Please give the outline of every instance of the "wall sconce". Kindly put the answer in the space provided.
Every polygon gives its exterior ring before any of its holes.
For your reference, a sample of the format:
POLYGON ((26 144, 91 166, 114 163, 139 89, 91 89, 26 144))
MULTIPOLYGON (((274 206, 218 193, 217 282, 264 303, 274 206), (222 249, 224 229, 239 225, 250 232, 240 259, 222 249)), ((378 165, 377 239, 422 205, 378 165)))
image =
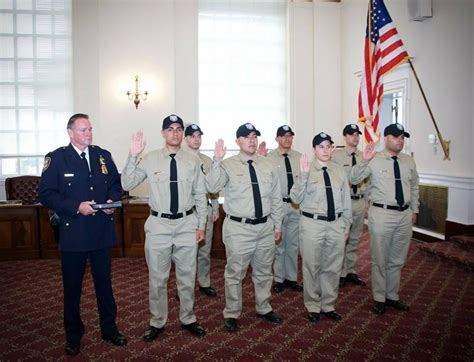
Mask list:
POLYGON ((133 94, 129 91, 126 92, 128 99, 134 103, 137 110, 140 102, 140 98, 143 101, 147 101, 148 91, 146 91, 142 94, 141 95, 138 89, 138 80, 139 82, 138 76, 135 76, 135 91, 133 94))

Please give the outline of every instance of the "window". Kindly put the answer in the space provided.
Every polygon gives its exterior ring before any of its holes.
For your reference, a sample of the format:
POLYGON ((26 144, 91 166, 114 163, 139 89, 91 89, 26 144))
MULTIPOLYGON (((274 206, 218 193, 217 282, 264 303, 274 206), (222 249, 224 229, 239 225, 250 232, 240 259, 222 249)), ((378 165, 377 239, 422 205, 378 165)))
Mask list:
MULTIPOLYGON (((384 77, 384 93, 379 113, 379 117, 380 121, 379 126, 379 131, 381 135, 377 150, 380 151, 384 149, 384 143, 383 132, 386 126, 392 123, 400 123, 410 132, 407 120, 407 105, 409 86, 409 69, 406 65, 402 65, 394 71, 384 77)), ((406 139, 404 152, 409 152, 410 148, 409 139, 406 139)))
POLYGON ((48 152, 67 143, 66 122, 72 111, 72 55, 71 32, 71 0, 0 0, 0 177, 24 174, 40 174, 44 155, 48 152))
POLYGON ((261 140, 265 140, 269 148, 276 148, 275 136, 277 127, 288 122, 287 57, 287 9, 286 0, 255 1, 251 0, 199 0, 199 122, 205 135, 203 139, 203 149, 213 150, 215 139, 223 138, 228 149, 235 148, 235 132, 240 125, 246 122, 252 123, 262 134, 261 140))

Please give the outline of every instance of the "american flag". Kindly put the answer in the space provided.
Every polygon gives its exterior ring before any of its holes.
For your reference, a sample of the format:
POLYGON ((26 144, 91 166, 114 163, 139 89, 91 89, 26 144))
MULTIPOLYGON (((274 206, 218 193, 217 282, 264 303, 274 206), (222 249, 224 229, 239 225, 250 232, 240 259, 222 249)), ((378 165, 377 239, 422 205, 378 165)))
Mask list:
POLYGON ((366 143, 376 142, 380 139, 378 130, 379 120, 379 110, 383 96, 383 76, 393 70, 399 65, 407 61, 409 56, 388 12, 383 0, 369 0, 365 41, 364 56, 364 69, 359 93, 358 102, 359 121, 364 122, 364 138, 366 143))

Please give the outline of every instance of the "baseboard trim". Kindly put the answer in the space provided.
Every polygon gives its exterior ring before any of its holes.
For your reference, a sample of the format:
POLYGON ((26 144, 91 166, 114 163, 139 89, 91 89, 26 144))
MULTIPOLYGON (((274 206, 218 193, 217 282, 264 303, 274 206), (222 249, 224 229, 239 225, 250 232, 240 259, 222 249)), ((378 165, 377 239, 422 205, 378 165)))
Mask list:
POLYGON ((451 236, 458 235, 474 235, 474 225, 470 225, 462 224, 447 220, 445 224, 445 238, 446 240, 450 240, 451 236))
POLYGON ((418 231, 413 230, 412 240, 413 239, 418 241, 429 242, 436 242, 445 241, 444 236, 441 238, 418 231))

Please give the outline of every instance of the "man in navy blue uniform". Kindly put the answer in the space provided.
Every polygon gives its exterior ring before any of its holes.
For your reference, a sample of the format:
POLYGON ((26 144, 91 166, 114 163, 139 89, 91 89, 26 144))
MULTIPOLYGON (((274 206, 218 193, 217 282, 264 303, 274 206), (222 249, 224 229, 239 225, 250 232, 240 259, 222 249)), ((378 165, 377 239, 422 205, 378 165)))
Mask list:
POLYGON ((92 127, 87 114, 75 114, 68 120, 67 129, 71 143, 65 147, 61 147, 46 155, 39 190, 41 204, 56 211, 60 219, 59 234, 64 295, 64 322, 66 337, 66 354, 73 356, 79 353, 81 339, 85 331, 80 315, 80 302, 83 278, 87 261, 89 260, 93 277, 100 320, 100 326, 103 339, 118 346, 126 346, 127 340, 118 330, 116 323, 116 306, 111 283, 111 249, 116 241, 113 208, 95 210, 92 205, 120 200, 121 194, 120 176, 109 152, 97 146, 92 145, 92 127))

